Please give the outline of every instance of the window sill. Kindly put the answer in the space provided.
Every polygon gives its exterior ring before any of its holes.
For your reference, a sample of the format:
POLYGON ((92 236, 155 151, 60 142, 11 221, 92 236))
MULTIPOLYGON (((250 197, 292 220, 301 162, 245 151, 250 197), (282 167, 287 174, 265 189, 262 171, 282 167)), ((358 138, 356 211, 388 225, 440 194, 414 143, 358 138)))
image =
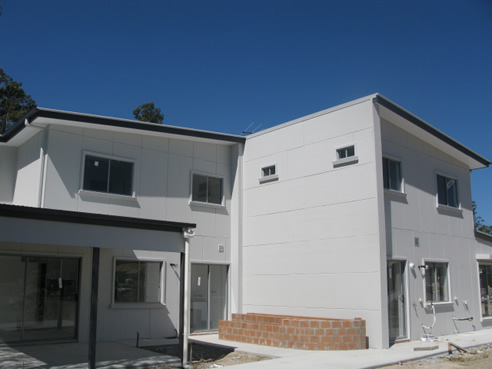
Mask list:
POLYGON ((440 204, 438 204, 437 207, 438 211, 446 212, 449 213, 462 215, 463 211, 461 208, 457 208, 444 205, 440 204))
MULTIPOLYGON (((433 302, 431 303, 435 306, 441 306, 452 305, 455 303, 452 301, 446 301, 442 302, 433 302)), ((431 306, 430 302, 429 304, 425 304, 426 307, 430 307, 431 306)))
POLYGON ((346 158, 334 160, 333 162, 333 166, 335 167, 342 166, 346 165, 353 164, 357 163, 359 161, 358 156, 352 156, 346 158))
POLYGON ((280 178, 279 177, 278 175, 269 175, 271 176, 267 176, 260 178, 259 179, 259 183, 261 184, 276 181, 280 178))
POLYGON ((385 196, 386 195, 387 195, 400 198, 407 198, 407 194, 403 192, 398 191, 390 189, 384 189, 385 196))
POLYGON ((99 192, 84 190, 79 190, 78 192, 79 196, 89 198, 104 198, 109 199, 122 200, 130 202, 137 202, 137 198, 135 196, 121 195, 116 194, 99 192))
POLYGON ((110 309, 162 309, 166 307, 167 306, 163 303, 113 303, 110 305, 110 309))
POLYGON ((194 206, 210 208, 219 209, 225 209, 225 205, 221 204, 206 203, 202 202, 193 201, 189 201, 189 205, 193 207, 194 206))

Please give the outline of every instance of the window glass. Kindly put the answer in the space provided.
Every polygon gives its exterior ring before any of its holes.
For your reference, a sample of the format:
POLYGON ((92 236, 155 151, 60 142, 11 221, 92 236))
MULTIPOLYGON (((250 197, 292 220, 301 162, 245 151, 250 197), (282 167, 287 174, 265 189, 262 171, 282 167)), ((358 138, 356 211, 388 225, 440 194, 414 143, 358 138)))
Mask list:
POLYGON ((160 302, 160 283, 162 262, 137 261, 117 260, 115 267, 115 302, 131 302, 135 303, 152 302, 160 302))
POLYGON ((345 147, 340 149, 337 149, 337 153, 338 159, 341 159, 349 157, 355 156, 355 146, 352 145, 352 146, 345 147))
POLYGON ((131 195, 132 193, 133 164, 128 162, 112 160, 110 162, 109 191, 108 192, 116 194, 127 195, 131 195))
POLYGON ((85 158, 85 162, 84 179, 83 189, 88 190, 102 192, 107 192, 108 181, 109 161, 108 159, 91 156, 87 155, 85 158))
POLYGON ((385 189, 389 189, 400 192, 402 191, 401 163, 398 161, 392 160, 387 158, 383 158, 383 165, 384 187, 385 189))
POLYGON ((222 196, 222 190, 221 186, 222 184, 222 180, 218 178, 214 178, 210 177, 208 179, 208 200, 207 202, 215 204, 221 204, 222 196))
POLYGON ((133 171, 133 163, 88 155, 85 158, 85 162, 83 188, 84 190, 132 196, 133 171))
POLYGON ((192 201, 216 204, 222 204, 222 178, 210 177, 206 176, 197 174, 193 174, 192 195, 192 201))
POLYGON ((492 317, 492 265, 479 265, 480 288, 481 300, 481 308, 483 317, 492 317))
POLYGON ((438 203, 442 205, 453 207, 459 207, 458 193, 457 188, 457 181, 454 179, 448 178, 437 174, 437 176, 438 203))
POLYGON ((426 291, 426 301, 437 302, 445 302, 449 301, 448 271, 448 267, 447 263, 426 263, 425 281, 426 291))
POLYGON ((273 166, 270 166, 262 168, 262 176, 264 177, 271 176, 276 174, 276 169, 275 165, 271 165, 273 166))

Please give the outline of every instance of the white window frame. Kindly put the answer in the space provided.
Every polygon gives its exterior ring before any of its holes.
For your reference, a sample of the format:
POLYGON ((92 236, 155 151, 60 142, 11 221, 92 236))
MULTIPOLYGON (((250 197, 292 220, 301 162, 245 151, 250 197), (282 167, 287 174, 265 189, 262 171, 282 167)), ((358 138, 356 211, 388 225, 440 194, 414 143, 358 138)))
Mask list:
POLYGON ((435 172, 435 177, 436 199, 436 207, 439 209, 461 213, 462 212, 460 199, 458 179, 456 177, 440 172, 435 172), (443 177, 448 180, 453 180, 455 181, 457 201, 457 206, 452 206, 445 204, 441 204, 439 201, 439 193, 438 176, 443 177))
POLYGON ((260 184, 279 180, 278 167, 277 163, 272 163, 274 164, 270 164, 262 166, 261 169, 259 181, 260 184), (274 167, 274 174, 266 175, 265 176, 265 171, 270 168, 274 167))
POLYGON ((207 173, 202 172, 192 171, 190 181, 190 192, 189 205, 196 205, 208 207, 219 208, 225 208, 224 187, 224 177, 219 175, 207 173), (193 181, 194 175, 198 175, 203 176, 209 178, 213 178, 221 180, 221 200, 220 204, 208 202, 205 202, 193 200, 193 181))
POLYGON ((346 165, 353 164, 357 163, 359 160, 358 155, 357 144, 355 143, 349 143, 351 144, 342 145, 335 148, 335 159, 333 162, 334 167, 346 165), (354 149, 354 155, 342 158, 340 158, 340 151, 346 149, 350 148, 351 147, 355 148, 354 149))
POLYGON ((86 151, 84 151, 82 156, 81 173, 80 185, 78 193, 82 195, 86 194, 90 195, 106 197, 111 197, 123 199, 136 199, 136 185, 135 173, 137 173, 136 168, 137 164, 135 160, 116 156, 109 155, 86 151), (88 189, 84 189, 85 168, 86 156, 91 156, 103 159, 126 162, 132 164, 132 176, 131 183, 132 187, 131 191, 131 195, 119 194, 108 192, 96 191, 88 189))
POLYGON ((435 305, 443 304, 452 304, 451 293, 450 267, 449 261, 445 260, 440 260, 431 259, 427 260, 423 260, 423 264, 426 268, 425 269, 425 274, 423 277, 423 292, 425 303, 430 302, 435 305), (447 300, 445 301, 439 301, 429 300, 427 294, 427 282, 430 277, 430 269, 427 264, 446 264, 446 280, 447 300))
POLYGON ((165 260, 161 258, 135 258, 113 257, 112 282, 111 308, 114 309, 158 308, 163 308, 166 304, 165 298, 166 294, 166 287, 165 280, 167 265, 165 260), (147 262, 160 263, 161 265, 159 279, 160 287, 159 298, 158 302, 115 302, 116 288, 116 263, 119 261, 123 261, 143 263, 147 262))
POLYGON ((385 192, 398 195, 405 195, 405 181, 403 173, 402 162, 402 160, 398 158, 387 155, 383 155, 383 185, 385 192), (388 188, 384 187, 385 178, 384 177, 384 159, 399 163, 400 177, 400 189, 399 191, 391 188, 388 188))

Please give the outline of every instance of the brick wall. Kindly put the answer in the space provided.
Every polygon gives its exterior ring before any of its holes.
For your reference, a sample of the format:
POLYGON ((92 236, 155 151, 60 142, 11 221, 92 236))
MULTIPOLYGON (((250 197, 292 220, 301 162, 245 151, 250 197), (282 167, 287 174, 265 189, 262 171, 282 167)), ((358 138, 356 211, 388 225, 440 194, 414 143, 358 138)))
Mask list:
POLYGON ((219 321, 219 339, 289 348, 311 350, 349 350, 366 349, 366 322, 360 318, 350 319, 336 319, 263 314, 250 313, 246 314, 232 314, 232 321, 219 321))

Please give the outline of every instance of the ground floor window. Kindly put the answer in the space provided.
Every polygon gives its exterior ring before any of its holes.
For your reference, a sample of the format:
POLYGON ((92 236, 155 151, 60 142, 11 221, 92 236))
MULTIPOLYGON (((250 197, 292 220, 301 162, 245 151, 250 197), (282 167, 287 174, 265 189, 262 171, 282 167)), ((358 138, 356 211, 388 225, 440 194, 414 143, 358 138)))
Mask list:
POLYGON ((71 339, 76 338, 79 282, 80 258, 68 258, 20 255, 0 255, 0 341, 13 342, 71 339))
POLYGON ((219 320, 223 320, 227 319, 227 278, 228 266, 223 265, 193 264, 191 268, 191 330, 192 332, 218 329, 219 320))
POLYGON ((480 289, 481 299, 481 305, 482 317, 492 317, 492 265, 480 264, 479 267, 480 289))
POLYGON ((156 303, 161 302, 161 274, 163 262, 158 261, 116 260, 115 265, 115 279, 114 299, 115 303, 156 303))
POLYGON ((448 271, 448 263, 438 263, 428 262, 424 264, 426 268, 425 275, 426 301, 435 302, 449 302, 449 294, 448 271))

